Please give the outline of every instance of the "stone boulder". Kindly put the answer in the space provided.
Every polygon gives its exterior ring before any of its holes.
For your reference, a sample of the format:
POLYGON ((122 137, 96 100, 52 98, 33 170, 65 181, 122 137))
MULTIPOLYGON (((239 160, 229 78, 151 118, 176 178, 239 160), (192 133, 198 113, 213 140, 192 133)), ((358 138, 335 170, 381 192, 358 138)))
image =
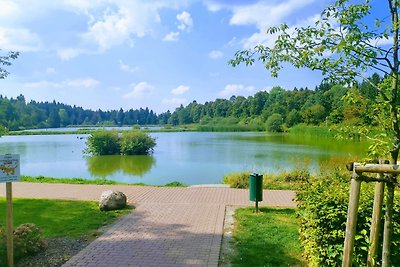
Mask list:
POLYGON ((99 209, 102 211, 115 210, 124 208, 127 204, 127 199, 125 194, 121 192, 117 191, 108 190, 103 192, 100 198, 99 205, 99 209))

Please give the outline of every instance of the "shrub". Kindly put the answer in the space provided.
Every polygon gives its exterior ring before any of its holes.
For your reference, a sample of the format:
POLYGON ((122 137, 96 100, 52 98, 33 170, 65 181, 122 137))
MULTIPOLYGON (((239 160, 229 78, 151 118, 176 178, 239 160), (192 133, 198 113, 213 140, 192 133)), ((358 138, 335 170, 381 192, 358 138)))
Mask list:
POLYGON ((282 132, 283 120, 283 119, 282 115, 278 114, 275 113, 268 117, 267 121, 266 122, 266 127, 268 131, 273 132, 282 132))
POLYGON ((87 148, 85 150, 86 153, 94 155, 116 155, 120 154, 129 155, 143 155, 148 154, 152 151, 156 144, 155 139, 151 137, 146 133, 138 131, 125 131, 120 135, 115 131, 103 130, 93 131, 86 141, 87 148))
POLYGON ((121 153, 127 155, 144 155, 149 154, 149 152, 153 150, 153 149, 156 145, 155 139, 151 137, 147 134, 143 132, 137 131, 125 131, 127 132, 123 132, 120 141, 120 145, 121 153))
MULTIPOLYGON (((319 176, 321 177, 311 178, 300 187, 296 194, 296 200, 298 204, 298 212, 300 223, 300 239, 304 248, 304 256, 310 266, 340 266, 342 261, 342 257, 345 233, 348 204, 349 184, 350 172, 344 173, 339 168, 332 171, 319 176)), ((360 204, 357 223, 355 243, 355 250, 353 254, 353 266, 366 266, 367 253, 369 242, 369 236, 372 212, 374 189, 374 185, 363 183, 361 191, 360 204)), ((393 219, 394 223, 394 229, 392 245, 392 260, 393 266, 400 266, 400 230, 399 226, 400 208, 398 200, 396 200, 394 215, 393 219)))
MULTIPOLYGON (((46 247, 47 245, 43 239, 42 230, 38 228, 35 224, 30 223, 26 223, 19 226, 14 230, 14 255, 15 259, 19 259, 25 256, 37 253, 46 247)), ((7 255, 6 252, 6 236, 4 228, 0 227, 0 262, 6 262, 7 255)))
POLYGON ((249 180, 250 172, 242 172, 240 173, 233 173, 225 175, 223 179, 223 183, 225 184, 229 184, 231 188, 249 188, 249 180))
POLYGON ((87 147, 85 151, 87 153, 95 155, 113 155, 120 154, 120 148, 118 134, 116 131, 108 130, 98 130, 91 133, 91 134, 87 139, 86 143, 87 147))

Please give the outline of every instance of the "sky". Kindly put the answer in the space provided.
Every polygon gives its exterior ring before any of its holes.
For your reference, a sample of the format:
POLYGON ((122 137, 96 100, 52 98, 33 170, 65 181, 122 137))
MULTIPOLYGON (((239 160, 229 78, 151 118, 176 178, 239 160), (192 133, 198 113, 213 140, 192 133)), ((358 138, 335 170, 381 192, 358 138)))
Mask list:
POLYGON ((260 43, 268 44, 274 41, 265 34, 267 28, 285 22, 290 26, 307 25, 332 1, 323 0, 143 0, 0 0, 0 48, 4 52, 9 50, 20 51, 20 57, 7 69, 11 74, 5 79, 0 81, 0 95, 14 97, 23 94, 27 101, 55 101, 96 110, 135 109, 148 107, 158 113, 175 110, 181 104, 186 105, 195 100, 200 103, 221 98, 229 99, 231 95, 253 96, 256 92, 279 86, 289 90, 301 87, 313 88, 323 80, 320 73, 288 66, 276 78, 272 78, 262 65, 231 67, 228 63, 237 50, 251 48, 260 43))

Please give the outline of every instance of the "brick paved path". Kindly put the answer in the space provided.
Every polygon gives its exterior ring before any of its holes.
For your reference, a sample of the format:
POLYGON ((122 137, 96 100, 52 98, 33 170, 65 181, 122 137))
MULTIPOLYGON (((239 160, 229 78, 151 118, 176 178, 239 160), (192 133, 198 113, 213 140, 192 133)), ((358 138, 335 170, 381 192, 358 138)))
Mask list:
MULTIPOLYGON (((78 200, 98 200, 102 192, 109 189, 122 191, 128 196, 128 202, 136 206, 135 211, 123 218, 64 265, 69 266, 147 266, 217 266, 223 230, 224 215, 226 206, 243 206, 254 205, 248 199, 248 190, 221 188, 192 187, 186 188, 166 188, 131 186, 44 184, 20 183, 13 183, 13 196, 18 197, 64 199, 78 200)), ((292 199, 295 193, 284 190, 264 190, 264 200, 260 205, 291 207, 296 206, 292 199)), ((0 190, 0 195, 5 196, 5 185, 0 190)))

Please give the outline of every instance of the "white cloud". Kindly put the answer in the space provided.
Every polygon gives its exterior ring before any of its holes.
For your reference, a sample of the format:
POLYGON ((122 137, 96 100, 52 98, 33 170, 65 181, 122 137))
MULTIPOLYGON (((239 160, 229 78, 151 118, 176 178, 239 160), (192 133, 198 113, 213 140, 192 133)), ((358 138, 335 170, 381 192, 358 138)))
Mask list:
POLYGON ((56 68, 51 67, 47 67, 49 68, 46 68, 45 73, 47 75, 52 75, 57 73, 55 69, 56 68))
POLYGON ((166 98, 162 100, 162 104, 166 105, 170 105, 177 106, 183 104, 181 105, 186 105, 188 102, 189 101, 185 98, 170 98, 168 99, 166 98))
POLYGON ((13 50, 23 52, 38 51, 41 47, 41 42, 39 37, 37 34, 33 33, 28 29, 22 28, 5 28, 1 27, 0 30, 0 48, 7 50, 13 50))
MULTIPOLYGON (((56 52, 62 60, 69 60, 82 54, 91 54, 102 53, 113 47, 125 44, 133 46, 135 39, 148 35, 157 36, 156 32, 162 27, 160 12, 164 9, 180 9, 189 5, 189 1, 175 0, 136 1, 124 0, 65 0, 59 1, 39 0, 31 2, 28 9, 24 0, 0 0, 0 48, 5 49, 11 49, 21 51, 31 51, 44 50, 56 52), (46 40, 46 46, 40 44, 45 41, 46 35, 52 35, 51 31, 57 29, 50 26, 47 33, 33 32, 32 27, 48 13, 65 11, 79 16, 80 25, 72 30, 70 38, 63 38, 53 39, 49 44, 46 40), (74 40, 75 45, 70 46, 70 40, 74 40)), ((177 16, 179 27, 189 31, 193 24, 190 14, 183 12, 177 16)))
POLYGON ((154 86, 151 85, 146 82, 141 82, 137 84, 133 84, 130 86, 134 89, 130 92, 122 96, 125 98, 141 98, 152 93, 154 89, 154 86))
POLYGON ((66 81, 57 82, 42 80, 43 81, 33 82, 23 83, 22 86, 26 88, 72 88, 70 87, 79 88, 88 88, 96 86, 101 83, 100 82, 92 78, 84 78, 86 79, 65 80, 66 81))
POLYGON ((49 81, 42 80, 44 81, 33 82, 23 83, 22 86, 26 88, 34 88, 32 89, 41 88, 61 88, 63 84, 49 81))
POLYGON ((219 4, 211 1, 205 1, 205 3, 204 3, 209 11, 213 12, 217 12, 221 10, 223 8, 222 5, 219 4))
POLYGON ((245 86, 241 84, 229 84, 225 86, 225 87, 222 91, 218 92, 221 97, 229 97, 233 95, 241 95, 245 94, 247 95, 250 93, 254 92, 255 89, 254 86, 245 86))
POLYGON ((378 38, 376 39, 371 41, 370 44, 374 46, 381 47, 379 46, 393 45, 393 36, 389 36, 386 40, 386 38, 378 38))
POLYGON ((59 58, 66 61, 78 56, 79 55, 83 53, 85 53, 85 51, 81 49, 77 48, 61 48, 57 50, 57 54, 59 58))
POLYGON ((119 62, 120 64, 120 68, 121 70, 126 72, 133 73, 139 70, 139 67, 135 66, 136 67, 131 67, 127 64, 123 63, 121 59, 119 62))
POLYGON ((176 41, 179 39, 180 32, 171 32, 167 34, 163 39, 163 41, 171 42, 176 41))
POLYGON ((5 18, 3 17, 7 17, 11 15, 17 14, 21 11, 20 10, 17 4, 17 3, 14 2, 9 0, 4 0, 0 2, 0 17, 5 18))
POLYGON ((222 56, 224 55, 222 51, 215 50, 211 51, 208 55, 211 59, 216 59, 224 57, 222 56))
MULTIPOLYGON (((278 25, 282 23, 294 13, 316 1, 317 0, 288 0, 277 2, 272 3, 267 1, 262 1, 249 5, 241 5, 230 7, 224 6, 231 10, 233 14, 230 20, 230 25, 255 25, 259 31, 242 40, 243 48, 252 48, 256 45, 261 43, 267 45, 273 44, 276 38, 276 35, 267 35, 265 32, 269 27, 278 25)), ((315 15, 301 22, 301 26, 310 25, 304 23, 311 23, 315 17, 315 15)), ((299 25, 291 25, 295 27, 299 25)))
POLYGON ((86 79, 81 79, 65 81, 67 82, 65 84, 70 87, 83 87, 88 88, 93 87, 99 84, 99 81, 96 80, 91 78, 84 78, 86 79))
POLYGON ((177 15, 176 17, 179 23, 180 23, 177 27, 179 30, 184 31, 189 31, 192 29, 193 25, 193 20, 190 13, 183 11, 183 12, 177 15))
POLYGON ((171 89, 171 94, 176 95, 181 95, 189 91, 190 87, 189 86, 179 85, 178 87, 173 89, 172 91, 171 89))

